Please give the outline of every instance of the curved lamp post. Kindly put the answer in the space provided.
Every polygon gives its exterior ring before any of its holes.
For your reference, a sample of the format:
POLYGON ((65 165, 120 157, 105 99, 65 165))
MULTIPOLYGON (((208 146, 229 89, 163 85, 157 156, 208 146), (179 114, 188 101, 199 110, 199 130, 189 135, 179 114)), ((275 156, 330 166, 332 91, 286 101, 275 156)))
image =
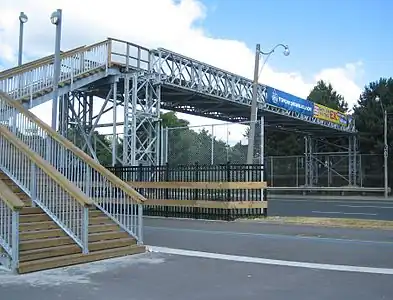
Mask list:
POLYGON ((27 16, 24 12, 20 12, 19 19, 20 26, 19 35, 19 44, 18 61, 18 65, 19 67, 22 63, 23 44, 23 36, 24 24, 28 21, 28 17, 27 16))
MULTIPOLYGON (((288 45, 278 44, 274 47, 268 52, 264 52, 260 50, 260 44, 257 44, 256 47, 255 63, 254 72, 254 76, 252 94, 252 101, 250 121, 251 122, 248 142, 247 155, 247 164, 253 164, 254 148, 255 130, 256 126, 257 112, 257 91, 259 76, 262 70, 270 56, 274 53, 276 49, 280 47, 284 48, 283 52, 284 56, 289 56, 290 52, 288 45), (266 57, 262 66, 261 70, 259 72, 259 63, 260 55, 265 55, 266 57)), ((261 153, 263 158, 264 153, 261 153)), ((263 126, 263 124, 260 125, 263 126)))
POLYGON ((387 124, 387 111, 384 106, 379 96, 375 96, 375 101, 380 104, 383 112, 384 120, 384 195, 386 199, 388 196, 388 143, 387 124))

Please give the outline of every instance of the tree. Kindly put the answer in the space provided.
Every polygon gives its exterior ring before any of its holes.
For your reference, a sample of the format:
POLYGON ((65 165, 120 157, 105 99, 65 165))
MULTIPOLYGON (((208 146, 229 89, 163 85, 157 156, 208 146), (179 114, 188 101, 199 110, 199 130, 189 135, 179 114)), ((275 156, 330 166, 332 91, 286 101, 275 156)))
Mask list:
MULTIPOLYGON (((372 172, 382 174, 384 141, 383 132, 384 125, 383 122, 383 111, 380 103, 375 102, 375 97, 378 95, 384 108, 388 114, 388 131, 389 157, 391 157, 393 153, 392 149, 393 143, 392 117, 393 109, 393 78, 380 78, 379 80, 372 82, 365 86, 364 90, 360 96, 356 106, 354 108, 354 116, 357 130, 359 131, 359 135, 360 153, 369 154, 379 154, 378 161, 371 161, 361 163, 368 169, 368 173, 372 172)), ((393 162, 390 158, 389 163, 389 170, 393 170, 393 162)), ((390 185, 393 185, 393 172, 390 172, 390 185)), ((368 184, 371 185, 378 184, 380 187, 380 182, 373 182, 368 184)))
MULTIPOLYGON (((106 166, 111 165, 112 161, 111 146, 111 142, 106 136, 101 134, 97 131, 94 131, 91 137, 92 148, 94 149, 98 160, 101 164, 106 166)), ((75 144, 78 147, 83 150, 86 154, 91 155, 89 148, 87 146, 85 138, 81 135, 80 131, 76 128, 70 127, 67 131, 67 138, 75 144)))
MULTIPOLYGON (((357 128, 360 134, 361 150, 366 153, 383 153, 383 111, 380 103, 375 102, 375 98, 378 94, 380 98, 383 106, 387 111, 389 113, 393 112, 393 79, 380 78, 379 80, 368 84, 364 89, 354 109, 354 116, 357 128)), ((393 139, 391 126, 388 126, 388 141, 393 139)))
MULTIPOLYGON (((348 104, 345 100, 344 97, 335 90, 334 89, 331 83, 327 83, 320 79, 311 91, 307 99, 315 103, 320 104, 340 112, 346 113, 348 110, 348 104)), ((325 142, 320 151, 324 151, 328 152, 337 151, 337 146, 342 147, 348 147, 348 138, 345 136, 341 136, 337 138, 321 138, 325 142)))
POLYGON ((311 91, 307 99, 314 102, 328 107, 342 112, 348 112, 348 105, 343 96, 336 92, 332 87, 331 83, 326 84, 323 80, 319 80, 311 91))
POLYGON ((169 112, 161 115, 162 125, 165 128, 169 128, 168 133, 168 160, 171 165, 184 165, 197 163, 202 164, 210 164, 212 153, 213 155, 215 164, 225 164, 228 160, 234 163, 245 163, 245 157, 243 154, 243 148, 238 145, 231 147, 225 142, 214 137, 210 132, 205 129, 198 132, 189 127, 189 122, 178 118, 175 112, 169 112))
POLYGON ((178 118, 175 112, 169 111, 171 112, 163 113, 161 114, 162 126, 163 128, 170 127, 168 128, 179 127, 187 127, 189 126, 189 122, 187 120, 181 119, 178 118))

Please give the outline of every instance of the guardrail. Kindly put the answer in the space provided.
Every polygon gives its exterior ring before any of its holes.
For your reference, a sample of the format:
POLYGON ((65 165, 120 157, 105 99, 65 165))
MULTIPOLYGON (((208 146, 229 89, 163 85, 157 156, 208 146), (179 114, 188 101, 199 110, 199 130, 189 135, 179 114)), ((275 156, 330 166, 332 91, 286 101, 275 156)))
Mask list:
POLYGON ((144 47, 133 43, 118 39, 112 38, 107 38, 110 43, 111 47, 109 51, 110 55, 110 60, 111 64, 119 65, 124 67, 126 72, 132 69, 139 69, 147 71, 150 69, 150 49, 144 47))

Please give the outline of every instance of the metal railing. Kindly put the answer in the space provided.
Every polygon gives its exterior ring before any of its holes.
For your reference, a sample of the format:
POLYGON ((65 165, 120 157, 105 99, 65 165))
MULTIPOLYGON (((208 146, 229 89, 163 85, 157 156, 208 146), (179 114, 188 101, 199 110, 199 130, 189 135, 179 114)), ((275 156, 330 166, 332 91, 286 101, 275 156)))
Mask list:
POLYGON ((19 260, 19 240, 18 236, 19 218, 19 211, 14 209, 9 205, 7 205, 6 201, 0 195, 0 245, 11 258, 14 269, 17 265, 19 260))
POLYGON ((9 98, 6 94, 0 92, 0 120, 3 120, 3 124, 9 127, 13 133, 36 153, 49 162, 64 176, 69 180, 77 185, 93 202, 103 212, 127 232, 136 238, 138 242, 142 242, 142 214, 143 216, 142 202, 146 199, 135 190, 73 144, 55 131, 29 111, 25 109, 18 103, 9 98), (5 111, 3 116, 1 111, 5 111))
POLYGON ((147 71, 150 70, 150 49, 144 47, 139 45, 122 40, 111 38, 107 39, 110 43, 110 62, 114 64, 124 66, 125 70, 128 71, 131 69, 135 69, 147 71))
POLYGON ((40 157, 34 153, 24 144, 13 135, 3 125, 0 128, 0 161, 0 169, 5 173, 24 191, 29 195, 33 202, 48 214, 82 249, 84 253, 88 253, 88 210, 87 201, 83 202, 85 195, 76 189, 72 189, 73 186, 66 180, 63 179, 57 171, 40 157))
MULTIPOLYGON (((33 98, 37 93, 48 92, 52 91, 54 74, 54 65, 53 60, 45 61, 37 63, 34 67, 30 66, 25 69, 21 68, 17 73, 6 74, 0 78, 0 89, 8 94, 14 99, 33 98)), ((87 47, 84 47, 75 52, 70 52, 61 57, 61 67, 59 85, 66 83, 72 84, 73 82, 86 73, 99 69, 108 69, 110 62, 109 54, 111 41, 107 40, 87 47)))

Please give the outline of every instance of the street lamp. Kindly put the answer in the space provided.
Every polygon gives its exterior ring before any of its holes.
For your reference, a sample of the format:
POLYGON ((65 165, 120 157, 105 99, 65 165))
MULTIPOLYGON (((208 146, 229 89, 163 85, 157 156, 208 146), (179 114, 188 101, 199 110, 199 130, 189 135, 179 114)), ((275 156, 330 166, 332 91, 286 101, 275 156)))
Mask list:
POLYGON ((51 126, 55 131, 57 128, 57 122, 58 100, 58 87, 60 75, 60 50, 61 36, 62 14, 62 9, 58 9, 52 13, 50 17, 51 23, 56 26, 55 50, 54 59, 54 75, 53 82, 52 117, 51 126))
POLYGON ((383 104, 379 96, 375 96, 375 101, 380 104, 383 112, 384 118, 384 195, 386 199, 388 196, 388 147, 387 120, 387 110, 385 109, 383 104))
MULTIPOLYGON (((248 142, 247 157, 247 164, 253 164, 254 147, 254 143, 256 127, 257 111, 257 98, 258 84, 259 76, 262 70, 265 65, 271 54, 273 54, 278 47, 284 48, 283 52, 284 56, 289 56, 290 52, 288 45, 281 44, 277 44, 272 50, 268 52, 264 52, 260 50, 260 44, 256 44, 256 49, 255 61, 254 70, 254 76, 252 94, 252 101, 250 121, 251 122, 248 142), (265 55, 266 57, 262 66, 261 70, 259 72, 259 63, 260 55, 265 55)), ((264 155, 263 153, 260 155, 264 155)))
POLYGON ((20 23, 19 40, 19 44, 18 61, 18 65, 19 67, 22 63, 23 42, 23 36, 24 22, 25 24, 28 20, 28 19, 27 15, 24 12, 20 12, 19 19, 20 23))

